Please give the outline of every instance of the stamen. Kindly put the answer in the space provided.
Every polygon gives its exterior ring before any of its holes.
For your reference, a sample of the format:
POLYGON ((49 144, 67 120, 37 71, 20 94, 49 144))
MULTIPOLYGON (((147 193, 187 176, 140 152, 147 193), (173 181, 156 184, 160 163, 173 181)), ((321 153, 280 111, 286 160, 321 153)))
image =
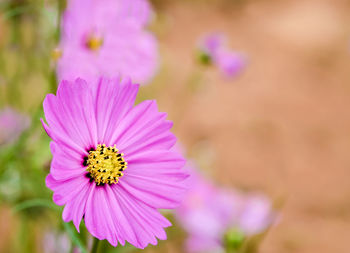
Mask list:
POLYGON ((86 161, 83 165, 87 164, 87 169, 86 169, 89 173, 90 178, 94 179, 97 185, 106 184, 114 184, 118 183, 120 176, 121 178, 124 174, 120 171, 124 171, 127 167, 127 163, 123 156, 125 154, 119 152, 115 145, 112 147, 106 147, 105 143, 103 145, 99 144, 95 150, 90 151, 86 161))
POLYGON ((89 37, 86 43, 86 45, 90 50, 95 51, 99 50, 103 43, 103 39, 99 37, 95 36, 90 36, 92 37, 89 37))
POLYGON ((52 50, 51 54, 51 58, 55 61, 59 60, 62 56, 62 50, 60 48, 56 48, 52 50))

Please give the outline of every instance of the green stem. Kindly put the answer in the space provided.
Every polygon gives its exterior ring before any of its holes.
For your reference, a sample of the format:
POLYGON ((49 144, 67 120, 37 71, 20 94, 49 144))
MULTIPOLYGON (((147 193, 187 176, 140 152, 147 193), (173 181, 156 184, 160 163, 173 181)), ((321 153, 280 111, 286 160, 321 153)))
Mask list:
POLYGON ((55 69, 54 68, 51 72, 50 70, 50 75, 49 79, 50 77, 49 84, 49 92, 55 94, 56 94, 57 88, 57 81, 55 69))
POLYGON ((63 12, 65 8, 65 0, 58 0, 57 5, 57 11, 58 9, 57 16, 58 14, 57 19, 57 27, 55 37, 56 37, 56 41, 59 41, 60 34, 61 20, 63 12))
POLYGON ((98 248, 100 240, 94 237, 93 245, 91 251, 91 253, 97 253, 98 252, 98 248))
POLYGON ((85 247, 79 238, 76 234, 76 231, 73 229, 71 227, 69 223, 63 222, 63 224, 64 228, 71 239, 71 240, 74 244, 75 245, 79 248, 82 253, 87 253, 87 251, 85 247))

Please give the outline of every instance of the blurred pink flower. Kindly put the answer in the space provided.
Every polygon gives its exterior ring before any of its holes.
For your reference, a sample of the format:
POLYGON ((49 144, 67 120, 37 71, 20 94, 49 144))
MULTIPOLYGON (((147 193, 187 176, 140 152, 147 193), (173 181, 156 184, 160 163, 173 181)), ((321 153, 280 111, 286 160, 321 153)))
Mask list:
POLYGON ((239 202, 235 200, 235 195, 218 188, 213 185, 207 180, 202 177, 191 165, 187 165, 190 175, 189 184, 191 187, 182 204, 179 208, 176 209, 176 217, 180 223, 189 235, 186 245, 188 250, 191 252, 213 251, 222 249, 222 238, 225 233, 227 226, 231 221, 232 211, 237 210, 236 206, 239 202))
POLYGON ((157 41, 151 33, 145 30, 145 27, 149 22, 152 16, 152 10, 147 0, 70 0, 63 16, 61 39, 59 46, 59 50, 57 66, 57 74, 59 80, 68 80, 73 81, 79 77, 97 82, 100 76, 104 76, 108 78, 112 78, 119 74, 122 76, 130 76, 133 80, 142 84, 146 84, 154 75, 158 66, 158 50, 157 41))
POLYGON ((44 234, 43 241, 43 252, 48 253, 69 253, 70 251, 71 245, 68 235, 65 233, 57 231, 48 231, 44 234))
POLYGON ((6 108, 0 111, 0 145, 10 144, 16 141, 23 131, 27 129, 29 127, 30 123, 30 118, 26 115, 18 113, 18 112, 11 108, 6 108))
POLYGON ((65 222, 73 221, 77 231, 83 218, 88 231, 99 240, 107 239, 114 247, 119 243, 124 245, 126 241, 139 248, 144 248, 149 244, 157 245, 157 239, 166 240, 164 228, 170 226, 170 222, 159 213, 158 209, 172 209, 177 207, 182 200, 187 189, 187 174, 182 168, 185 162, 184 157, 172 149, 177 139, 170 131, 173 122, 166 120, 166 114, 159 112, 155 101, 145 101, 135 106, 134 105, 139 86, 126 79, 120 82, 117 78, 115 80, 101 79, 97 85, 90 85, 78 78, 75 82, 61 81, 56 96, 52 94, 47 95, 43 105, 47 124, 42 120, 43 127, 52 140, 50 147, 53 157, 49 174, 46 179, 46 186, 54 191, 53 200, 58 205, 65 205, 62 217, 65 222))
POLYGON ((191 187, 185 199, 180 207, 176 211, 176 215, 177 219, 188 234, 189 235, 186 243, 186 247, 189 252, 222 252, 224 249, 224 240, 226 233, 230 230, 240 231, 246 237, 261 233, 274 223, 276 215, 272 209, 270 201, 264 196, 260 194, 243 194, 232 190, 230 191, 216 187, 207 180, 202 177, 193 167, 187 166, 190 173, 190 183, 191 187))
POLYGON ((251 193, 246 195, 243 195, 244 199, 243 204, 240 211, 240 215, 233 221, 232 225, 236 227, 240 230, 246 235, 251 236, 249 235, 259 234, 265 230, 272 224, 276 221, 277 217, 277 213, 273 211, 270 200, 264 195, 260 193, 251 193))
POLYGON ((217 51, 221 49, 225 43, 225 38, 220 34, 214 33, 212 34, 206 35, 201 41, 200 46, 200 50, 212 58, 216 55, 217 51))
POLYGON ((210 34, 204 37, 201 42, 199 48, 201 52, 201 59, 205 62, 212 63, 218 67, 223 73, 230 77, 235 77, 238 73, 242 71, 246 64, 245 58, 239 53, 229 50, 226 46, 226 39, 223 35, 214 33, 215 34, 210 34))

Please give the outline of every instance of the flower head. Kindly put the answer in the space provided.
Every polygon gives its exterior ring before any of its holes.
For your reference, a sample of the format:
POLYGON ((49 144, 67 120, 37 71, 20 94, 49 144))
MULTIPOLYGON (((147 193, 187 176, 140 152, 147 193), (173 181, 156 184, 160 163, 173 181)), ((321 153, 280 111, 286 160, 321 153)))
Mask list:
POLYGON ((199 46, 200 54, 200 59, 203 63, 207 64, 211 63, 215 65, 225 74, 230 77, 234 77, 244 68, 246 63, 244 57, 239 53, 229 50, 226 46, 226 39, 222 34, 210 34, 203 38, 199 46))
POLYGON ((213 252, 222 248, 221 238, 224 234, 227 228, 227 224, 231 221, 232 214, 231 212, 238 208, 233 207, 239 202, 234 201, 235 196, 224 190, 222 190, 216 187, 210 182, 201 176, 193 166, 187 165, 187 167, 190 173, 190 183, 191 187, 183 202, 180 207, 176 209, 176 217, 184 229, 188 232, 189 236, 186 243, 187 249, 191 252, 213 252))
POLYGON ((152 15, 152 10, 147 0, 137 0, 133 1, 125 0, 70 0, 63 17, 61 40, 59 45, 60 53, 60 57, 57 63, 57 72, 59 80, 67 80, 74 81, 77 77, 81 77, 87 80, 93 80, 97 83, 101 75, 111 78, 113 78, 117 72, 123 76, 128 75, 137 82, 146 83, 153 77, 158 65, 158 52, 157 43, 153 35, 144 29, 148 23, 152 15))
POLYGON ((216 187, 207 180, 202 177, 196 170, 190 169, 190 182, 191 187, 182 204, 176 211, 176 217, 189 235, 186 245, 189 252, 222 252, 225 246, 227 235, 236 236, 246 237, 261 233, 269 227, 276 219, 276 213, 272 210, 270 201, 263 195, 251 194, 246 195, 235 191, 230 191, 216 187))
POLYGON ((17 140, 20 135, 23 131, 29 127, 30 123, 30 119, 27 115, 23 115, 10 108, 7 108, 0 111, 0 146, 6 144, 10 144, 17 140))
POLYGON ((221 48, 222 48, 225 43, 225 38, 222 36, 224 35, 213 33, 215 34, 210 34, 204 37, 201 42, 200 45, 200 50, 204 53, 210 57, 213 57, 217 52, 221 48))
POLYGON ((78 78, 75 82, 61 81, 56 95, 48 94, 44 101, 44 112, 48 125, 43 122, 44 129, 52 139, 51 150, 53 157, 50 172, 46 180, 47 187, 54 191, 53 199, 56 204, 65 206, 62 219, 67 222, 72 220, 78 231, 82 218, 89 232, 99 239, 107 239, 114 247, 120 242, 123 246, 126 241, 142 249, 149 244, 157 244, 156 238, 166 239, 164 228, 171 225, 158 211, 158 209, 171 209, 178 206, 187 188, 186 183, 187 174, 181 169, 185 161, 180 154, 172 150, 177 138, 169 131, 173 124, 166 120, 166 113, 159 113, 155 101, 146 101, 136 106, 133 106, 139 85, 132 84, 128 78, 122 81, 101 79, 96 86, 87 84, 84 80, 78 78))
POLYGON ((258 234, 262 232, 267 229, 270 225, 274 223, 277 217, 276 213, 272 210, 271 201, 264 195, 260 193, 252 193, 244 196, 243 204, 240 211, 240 215, 235 219, 233 221, 232 225, 236 227, 240 230, 246 235, 250 236, 251 235, 258 234))

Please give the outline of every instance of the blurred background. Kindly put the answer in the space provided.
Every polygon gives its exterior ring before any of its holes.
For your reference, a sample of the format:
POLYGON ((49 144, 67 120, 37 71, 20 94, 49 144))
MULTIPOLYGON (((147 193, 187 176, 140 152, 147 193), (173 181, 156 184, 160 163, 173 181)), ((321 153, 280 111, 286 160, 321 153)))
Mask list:
MULTIPOLYGON (((174 131, 189 159, 195 162, 218 186, 266 193, 281 213, 280 221, 268 231, 259 251, 264 253, 349 252, 348 240, 350 233, 350 112, 350 1, 346 0, 179 0, 154 0, 155 19, 150 28, 159 40, 161 60, 159 72, 150 84, 141 88, 138 100, 157 99, 161 111, 169 112, 168 118, 174 121, 174 131), (233 78, 227 78, 217 68, 201 66, 196 57, 196 49, 201 36, 214 31, 226 34, 230 49, 243 53, 247 60, 246 68, 233 78)), ((46 188, 44 178, 48 174, 50 161, 49 140, 41 127, 39 119, 43 115, 42 102, 46 94, 55 91, 54 61, 51 53, 58 42, 59 2, 52 0, 0 0, 0 110, 4 113, 15 112, 20 114, 11 127, 0 127, 0 252, 68 252, 65 246, 77 237, 74 227, 61 222, 60 207, 56 207, 51 200, 52 192, 46 188)), ((147 252, 184 252, 182 245, 185 234, 178 225, 167 229, 169 239, 146 249, 147 252)))

